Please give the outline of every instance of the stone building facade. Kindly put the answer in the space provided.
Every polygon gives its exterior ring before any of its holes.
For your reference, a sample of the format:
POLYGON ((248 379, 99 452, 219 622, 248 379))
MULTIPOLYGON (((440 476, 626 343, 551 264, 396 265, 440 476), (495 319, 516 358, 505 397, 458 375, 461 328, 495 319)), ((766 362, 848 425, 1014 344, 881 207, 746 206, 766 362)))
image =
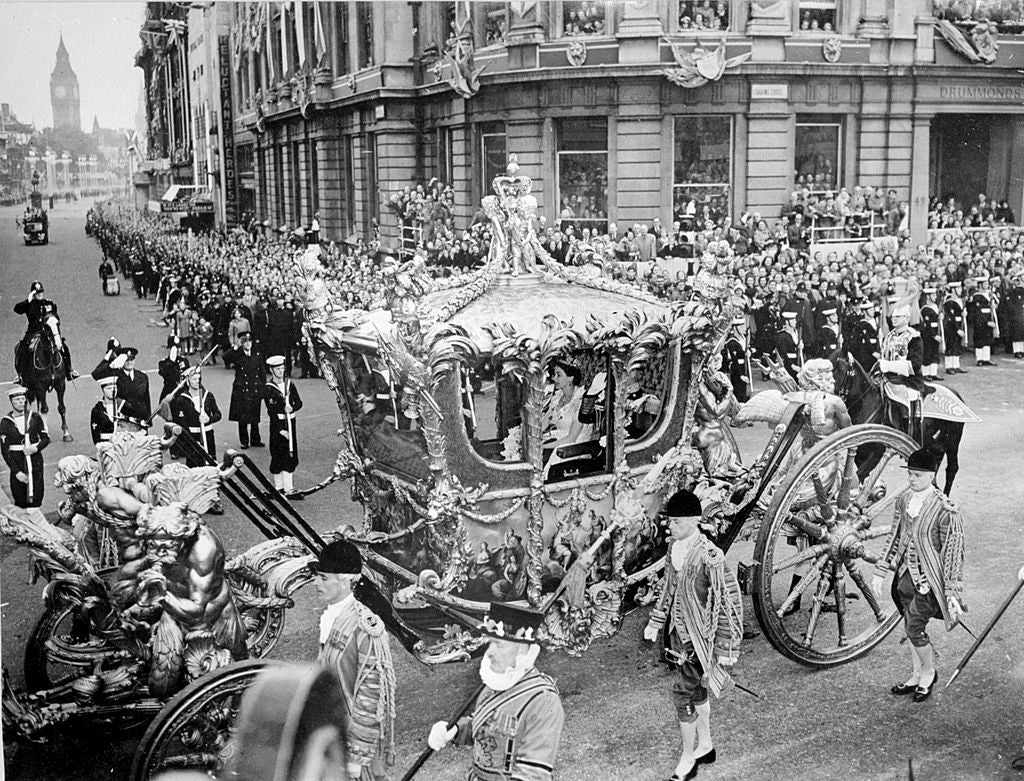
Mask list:
POLYGON ((389 3, 239 3, 231 6, 239 211, 278 227, 306 224, 319 212, 325 237, 338 240, 367 234, 379 221, 386 244, 397 237, 397 223, 386 207, 387 196, 412 182, 437 177, 455 187, 457 228, 465 227, 510 153, 516 153, 523 173, 532 177, 541 212, 549 222, 570 216, 584 226, 671 219, 687 209, 737 217, 745 211, 776 218, 797 182, 819 192, 864 185, 882 188, 908 204, 911 233, 923 238, 930 196, 953 196, 966 203, 982 191, 1021 214, 1024 203, 1024 85, 1016 64, 1024 60, 1024 20, 1013 2, 999 19, 969 10, 957 17, 933 0, 671 0, 659 2, 523 2, 389 3))

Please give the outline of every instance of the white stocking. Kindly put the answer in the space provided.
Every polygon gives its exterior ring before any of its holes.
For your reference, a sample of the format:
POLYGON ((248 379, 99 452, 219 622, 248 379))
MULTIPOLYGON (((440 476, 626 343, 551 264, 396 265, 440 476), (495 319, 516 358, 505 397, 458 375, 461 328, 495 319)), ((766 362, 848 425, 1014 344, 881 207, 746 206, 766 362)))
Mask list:
POLYGON ((293 491, 293 473, 289 472, 282 472, 283 488, 285 492, 289 492, 293 491))
POLYGON ((684 778, 692 769, 695 764, 695 758, 694 749, 696 740, 697 726, 697 720, 690 722, 679 721, 682 736, 683 750, 675 770, 675 775, 680 778, 684 778))
POLYGON ((908 643, 910 646, 910 650, 912 661, 913 672, 911 676, 905 683, 906 686, 917 686, 921 681, 922 661, 917 648, 912 644, 908 643))
POLYGON ((713 747, 710 726, 710 700, 695 706, 697 714, 696 726, 697 736, 697 747, 695 752, 697 756, 702 756, 710 751, 713 747))
POLYGON ((932 646, 929 644, 915 649, 921 660, 920 685, 927 685, 932 681, 936 673, 934 666, 934 655, 932 646))

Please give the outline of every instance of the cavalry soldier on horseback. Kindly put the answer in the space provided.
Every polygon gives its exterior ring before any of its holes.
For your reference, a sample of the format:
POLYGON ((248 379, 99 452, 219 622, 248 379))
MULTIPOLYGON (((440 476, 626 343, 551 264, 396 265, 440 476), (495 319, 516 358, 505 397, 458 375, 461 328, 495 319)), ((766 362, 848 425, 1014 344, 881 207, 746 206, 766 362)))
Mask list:
POLYGON ((942 323, 935 297, 937 292, 935 286, 927 286, 922 291, 924 300, 920 307, 920 333, 922 341, 922 374, 924 379, 931 381, 944 381, 938 374, 938 357, 942 341, 941 335, 942 323))
POLYGON ((56 304, 43 296, 45 292, 42 284, 37 280, 32 283, 26 300, 17 302, 14 306, 14 313, 27 315, 28 323, 24 338, 17 344, 15 356, 15 370, 19 377, 23 379, 31 363, 34 359, 39 339, 47 328, 51 329, 59 348, 64 365, 64 373, 67 380, 72 380, 79 376, 72 367, 70 350, 60 331, 60 321, 56 304))
POLYGON ((912 437, 920 441, 915 431, 921 419, 921 399, 929 393, 934 392, 934 388, 925 383, 921 374, 923 347, 921 333, 909 326, 910 309, 905 303, 892 308, 891 314, 892 328, 882 340, 879 364, 886 386, 886 395, 891 400, 898 401, 894 408, 907 411, 906 425, 897 427, 908 432, 912 437), (893 393, 892 385, 901 386, 903 390, 893 393))
POLYGON ((10 491, 15 505, 22 508, 41 507, 44 489, 43 459, 42 450, 51 442, 44 418, 36 412, 31 412, 27 409, 26 388, 16 385, 7 392, 13 410, 0 420, 0 452, 10 471, 10 491))
POLYGON ((963 343, 966 335, 964 319, 964 304, 960 296, 960 282, 951 280, 947 284, 947 297, 942 306, 942 313, 944 340, 944 366, 947 374, 963 374, 968 372, 960 367, 960 357, 963 351, 963 343))

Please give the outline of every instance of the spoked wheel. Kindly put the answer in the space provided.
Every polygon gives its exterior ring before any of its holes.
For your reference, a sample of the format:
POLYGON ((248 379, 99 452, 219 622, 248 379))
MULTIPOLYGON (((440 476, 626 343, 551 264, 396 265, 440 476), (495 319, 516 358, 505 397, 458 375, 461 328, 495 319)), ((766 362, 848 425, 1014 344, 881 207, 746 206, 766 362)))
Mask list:
POLYGON ((825 667, 844 663, 862 656, 883 640, 901 618, 887 591, 879 597, 871 591, 872 566, 881 555, 892 520, 895 497, 905 482, 905 458, 917 449, 916 442, 896 430, 878 425, 858 425, 839 431, 813 446, 784 476, 773 497, 755 546, 752 576, 754 609, 762 630, 773 646, 787 657, 807 665, 825 667))
POLYGON ((232 747, 229 741, 243 694, 259 674, 272 663, 262 660, 245 660, 216 670, 193 682, 169 700, 145 732, 135 752, 129 778, 133 781, 147 781, 168 770, 186 769, 217 775, 229 759, 232 747))

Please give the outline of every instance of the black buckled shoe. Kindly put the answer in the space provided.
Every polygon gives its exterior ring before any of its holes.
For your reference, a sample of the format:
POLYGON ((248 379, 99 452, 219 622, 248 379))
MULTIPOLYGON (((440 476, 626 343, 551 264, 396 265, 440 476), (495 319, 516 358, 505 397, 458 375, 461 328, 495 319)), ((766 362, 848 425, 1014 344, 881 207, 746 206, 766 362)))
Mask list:
POLYGON ((922 702, 928 699, 937 680, 938 675, 936 670, 933 675, 933 678, 931 682, 927 687, 918 685, 915 690, 913 697, 913 702, 917 703, 922 702))
POLYGON ((914 694, 917 690, 918 686, 915 684, 911 685, 905 684, 899 684, 891 687, 890 692, 896 696, 904 696, 914 694))
POLYGON ((708 752, 700 756, 695 758, 696 765, 708 764, 712 764, 716 761, 717 757, 716 749, 713 746, 708 752))

